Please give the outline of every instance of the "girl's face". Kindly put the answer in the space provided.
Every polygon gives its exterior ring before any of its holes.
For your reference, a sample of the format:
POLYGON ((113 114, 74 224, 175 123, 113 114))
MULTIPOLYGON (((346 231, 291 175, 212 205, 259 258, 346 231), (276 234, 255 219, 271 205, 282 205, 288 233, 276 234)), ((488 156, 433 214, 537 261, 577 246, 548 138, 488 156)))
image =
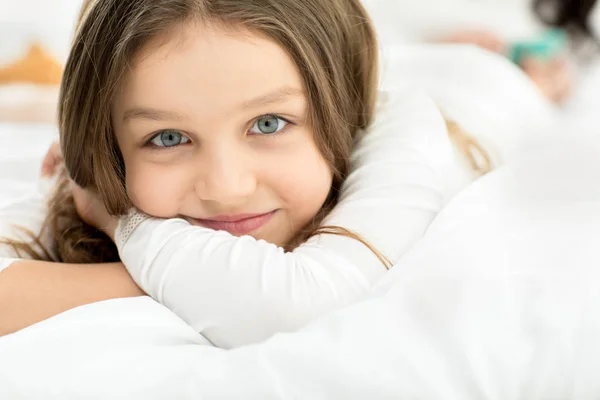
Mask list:
POLYGON ((132 66, 126 82, 113 104, 112 122, 125 163, 127 192, 134 206, 146 213, 161 218, 181 217, 193 224, 230 232, 234 235, 247 235, 283 246, 316 215, 325 201, 332 185, 332 172, 316 146, 307 118, 308 105, 300 74, 291 58, 273 41, 247 31, 236 31, 217 25, 189 23, 169 36, 148 45, 132 66))

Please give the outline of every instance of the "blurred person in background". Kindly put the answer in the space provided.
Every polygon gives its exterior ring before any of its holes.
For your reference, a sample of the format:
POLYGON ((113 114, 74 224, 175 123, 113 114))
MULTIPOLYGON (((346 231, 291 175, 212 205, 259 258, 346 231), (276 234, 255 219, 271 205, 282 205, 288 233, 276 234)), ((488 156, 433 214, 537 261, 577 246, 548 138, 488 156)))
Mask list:
POLYGON ((442 1, 438 0, 424 0, 418 4, 404 0, 399 0, 394 3, 395 8, 384 10, 380 0, 365 0, 379 26, 383 42, 418 43, 424 42, 473 44, 490 51, 507 57, 522 69, 548 99, 559 104, 567 100, 576 83, 576 68, 586 58, 581 55, 593 53, 597 46, 595 31, 596 0, 483 0, 476 2, 465 0, 442 1))

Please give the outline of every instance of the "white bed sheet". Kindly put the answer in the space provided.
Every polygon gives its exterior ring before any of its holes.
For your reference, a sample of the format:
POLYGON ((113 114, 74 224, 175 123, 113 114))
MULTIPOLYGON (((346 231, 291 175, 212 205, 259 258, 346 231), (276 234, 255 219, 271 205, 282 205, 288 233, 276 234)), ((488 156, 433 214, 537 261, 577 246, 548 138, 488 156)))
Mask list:
POLYGON ((456 197, 438 218, 422 241, 393 269, 365 301, 327 317, 296 333, 278 335, 265 343, 226 352, 212 347, 171 313, 147 298, 108 301, 74 309, 16 334, 0 338, 0 398, 47 399, 163 399, 312 398, 376 399, 393 398, 462 399, 587 399, 600 397, 600 338, 600 197, 600 146, 596 143, 567 141, 489 175, 456 197))

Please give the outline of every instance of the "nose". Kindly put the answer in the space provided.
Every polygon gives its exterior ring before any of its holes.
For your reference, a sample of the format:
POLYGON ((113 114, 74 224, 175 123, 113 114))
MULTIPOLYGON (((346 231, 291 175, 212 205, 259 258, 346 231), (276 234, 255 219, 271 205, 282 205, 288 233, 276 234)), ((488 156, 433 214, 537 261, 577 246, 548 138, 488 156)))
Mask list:
POLYGON ((198 176, 195 186, 195 191, 198 198, 205 201, 210 201, 226 205, 236 205, 242 202, 246 199, 256 190, 257 182, 254 164, 251 160, 240 151, 233 149, 222 148, 218 149, 213 148, 209 151, 204 152, 198 174, 198 176))

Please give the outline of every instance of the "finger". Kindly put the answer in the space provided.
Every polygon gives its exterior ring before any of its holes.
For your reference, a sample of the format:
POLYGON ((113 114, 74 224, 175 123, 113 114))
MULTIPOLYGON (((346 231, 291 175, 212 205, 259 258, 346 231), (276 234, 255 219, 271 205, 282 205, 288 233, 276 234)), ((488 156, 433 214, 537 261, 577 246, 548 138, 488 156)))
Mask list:
POLYGON ((41 171, 41 176, 44 177, 48 177, 53 175, 54 169, 54 165, 51 159, 52 158, 50 154, 47 154, 42 162, 41 171))
POLYGON ((57 164, 64 161, 61 148, 59 142, 54 142, 51 146, 50 151, 53 157, 55 163, 57 164))
POLYGON ((54 175, 56 171, 56 167, 64 161, 62 155, 59 142, 54 142, 50 147, 44 158, 42 162, 41 173, 41 177, 48 177, 54 175))
POLYGON ((63 156, 61 147, 59 143, 57 141, 52 147, 52 149, 56 159, 61 161, 63 160, 63 156))
POLYGON ((55 156, 55 155, 50 152, 48 153, 47 153, 42 162, 41 172, 41 176, 44 177, 48 177, 54 175, 56 170, 57 165, 59 165, 62 160, 58 160, 55 156))

